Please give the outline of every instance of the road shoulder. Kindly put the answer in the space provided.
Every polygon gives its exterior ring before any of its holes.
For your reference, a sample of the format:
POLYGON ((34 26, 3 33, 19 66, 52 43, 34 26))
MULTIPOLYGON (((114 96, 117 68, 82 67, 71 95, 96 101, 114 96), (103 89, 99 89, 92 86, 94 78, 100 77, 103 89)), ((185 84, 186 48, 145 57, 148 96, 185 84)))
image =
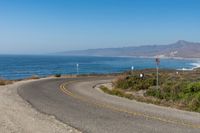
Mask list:
POLYGON ((26 133, 31 132, 36 133, 46 133, 44 132, 53 133, 80 133, 77 130, 55 119, 55 117, 44 114, 41 113, 35 110, 30 104, 25 101, 19 96, 17 92, 17 88, 24 84, 28 83, 33 81, 34 80, 31 80, 27 81, 23 81, 17 82, 13 84, 4 86, 0 86, 0 131, 6 133, 16 132, 17 133, 26 133))
MULTIPOLYGON (((200 114, 195 112, 192 112, 184 111, 168 107, 166 107, 150 104, 134 101, 136 100, 130 100, 120 97, 107 94, 106 94, 98 89, 92 87, 94 86, 106 83, 107 80, 101 81, 96 80, 98 81, 93 80, 95 81, 90 81, 78 82, 70 84, 68 84, 68 87, 72 93, 77 94, 90 99, 90 101, 97 101, 104 104, 109 105, 113 105, 111 106, 117 108, 121 109, 122 108, 126 110, 126 112, 132 111, 140 115, 140 116, 144 116, 148 118, 150 117, 154 119, 163 119, 163 121, 169 121, 173 123, 179 123, 185 125, 197 126, 199 127, 200 118, 200 114)), ((107 81, 107 82, 111 82, 109 81, 107 81)))

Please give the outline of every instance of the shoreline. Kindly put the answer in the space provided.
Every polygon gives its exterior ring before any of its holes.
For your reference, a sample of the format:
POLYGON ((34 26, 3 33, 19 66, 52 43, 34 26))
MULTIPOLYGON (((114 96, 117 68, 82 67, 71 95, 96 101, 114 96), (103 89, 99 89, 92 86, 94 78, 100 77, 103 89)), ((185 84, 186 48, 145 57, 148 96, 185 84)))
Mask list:
MULTIPOLYGON (((56 77, 56 73, 55 75, 50 75, 44 76, 34 75, 29 77, 18 79, 6 79, 0 78, 0 87, 1 86, 5 86, 2 84, 1 83, 3 81, 7 82, 6 83, 5 85, 7 85, 12 84, 17 82, 33 80, 49 78, 70 78, 85 77, 102 77, 102 76, 106 77, 110 77, 122 75, 130 71, 124 71, 124 72, 108 73, 102 74, 104 73, 100 74, 96 73, 84 74, 78 74, 80 75, 72 74, 60 74, 60 76, 58 77, 56 77)), ((200 68, 200 67, 194 67, 190 69, 182 68, 184 69, 166 69, 161 68, 160 71, 177 71, 181 72, 183 71, 187 72, 188 70, 188 72, 195 71, 195 70, 200 68)), ((152 71, 156 69, 155 68, 148 68, 144 69, 137 69, 133 71, 135 72, 150 71, 148 70, 152 71)))

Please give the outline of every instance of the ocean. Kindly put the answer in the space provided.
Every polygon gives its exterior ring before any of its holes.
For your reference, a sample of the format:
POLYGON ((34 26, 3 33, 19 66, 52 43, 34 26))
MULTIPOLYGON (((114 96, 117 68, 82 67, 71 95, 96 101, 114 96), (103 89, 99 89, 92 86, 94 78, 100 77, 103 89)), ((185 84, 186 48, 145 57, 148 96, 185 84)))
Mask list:
MULTIPOLYGON (((41 77, 57 74, 77 74, 77 65, 78 63, 78 74, 100 74, 117 73, 126 71, 130 70, 133 65, 135 70, 150 68, 155 68, 156 64, 155 59, 147 58, 125 57, 106 57, 72 56, 63 56, 41 55, 0 55, 0 77, 4 79, 21 79, 33 76, 33 75, 37 75, 41 77)), ((170 59, 161 59, 160 68, 173 69, 178 69, 191 70, 194 68, 199 67, 200 62, 193 60, 170 59)))

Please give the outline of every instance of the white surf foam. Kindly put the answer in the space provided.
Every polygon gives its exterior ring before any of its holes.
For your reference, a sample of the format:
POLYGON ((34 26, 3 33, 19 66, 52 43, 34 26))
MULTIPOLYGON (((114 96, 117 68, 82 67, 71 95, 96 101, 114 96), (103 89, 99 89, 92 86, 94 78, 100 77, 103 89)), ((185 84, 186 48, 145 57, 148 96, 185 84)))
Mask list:
POLYGON ((191 71, 195 68, 184 68, 180 69, 176 69, 178 70, 185 71, 191 71))
POLYGON ((193 69, 200 68, 200 60, 199 62, 193 63, 190 64, 193 66, 195 66, 191 68, 193 69))
POLYGON ((192 68, 184 68, 178 69, 176 70, 187 71, 191 71, 197 68, 200 68, 200 61, 194 63, 190 63, 191 67, 192 68))

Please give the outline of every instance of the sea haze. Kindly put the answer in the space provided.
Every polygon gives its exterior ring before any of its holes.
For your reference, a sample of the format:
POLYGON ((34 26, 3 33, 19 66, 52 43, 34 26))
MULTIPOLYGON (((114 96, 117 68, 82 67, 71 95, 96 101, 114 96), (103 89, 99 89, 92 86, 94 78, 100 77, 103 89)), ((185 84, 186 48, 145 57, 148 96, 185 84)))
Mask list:
MULTIPOLYGON (((79 70, 80 74, 90 74, 95 73, 99 74, 114 73, 123 72, 131 69, 131 65, 136 69, 155 68, 155 60, 150 58, 123 57, 109 57, 75 56, 43 56, 45 55, 39 56, 33 56, 27 55, 29 56, 21 55, 0 55, 0 77, 6 79, 21 79, 29 77, 35 75, 41 76, 41 77, 50 75, 59 74, 77 74, 77 64, 79 64, 79 70)), ((190 60, 167 59, 166 59, 161 59, 160 67, 170 69, 191 69, 196 67, 200 64, 198 61, 190 60)))
POLYGON ((62 52, 59 54, 67 55, 71 55, 90 56, 123 56, 146 57, 154 57, 181 58, 199 58, 200 56, 200 43, 196 42, 190 42, 182 40, 180 40, 176 42, 171 44, 165 45, 150 45, 134 47, 135 46, 131 47, 113 48, 94 49, 83 50, 75 51, 62 52))

